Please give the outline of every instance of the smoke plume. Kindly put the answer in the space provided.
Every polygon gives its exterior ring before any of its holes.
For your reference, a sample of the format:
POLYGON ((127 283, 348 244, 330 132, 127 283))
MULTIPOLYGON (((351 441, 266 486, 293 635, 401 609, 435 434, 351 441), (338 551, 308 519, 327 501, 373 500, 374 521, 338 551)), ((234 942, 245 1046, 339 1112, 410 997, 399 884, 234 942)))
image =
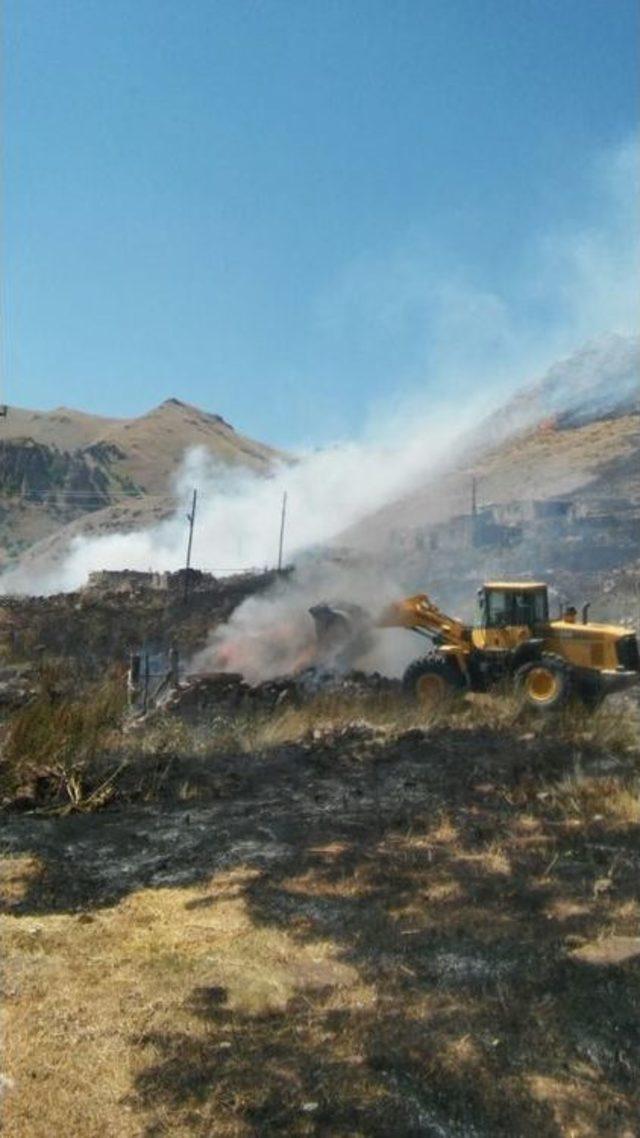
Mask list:
POLYGON ((84 585, 90 572, 97 569, 176 570, 184 564, 186 537, 185 515, 193 487, 198 487, 198 505, 193 548, 193 565, 219 575, 273 565, 277 559, 282 499, 286 491, 288 499, 285 539, 285 558, 290 560, 302 551, 326 545, 351 524, 405 492, 450 454, 455 441, 473 421, 471 411, 448 416, 436 412, 400 437, 341 443, 325 450, 300 454, 294 463, 281 463, 266 477, 249 472, 220 467, 202 447, 188 452, 174 494, 183 505, 172 518, 139 532, 92 537, 76 536, 62 564, 28 574, 23 571, 5 575, 4 590, 50 592, 71 590, 84 585))
MULTIPOLYGON (((633 203, 638 177, 638 145, 633 141, 610 156, 598 175, 603 219, 598 228, 555 235, 538 242, 522 261, 522 276, 532 282, 510 298, 488 288, 472 288, 459 272, 438 279, 418 260, 378 264, 373 287, 370 263, 362 303, 379 307, 387 329, 399 336, 406 323, 423 324, 430 348, 424 354, 424 381, 363 415, 364 429, 358 439, 298 452, 294 462, 280 464, 266 477, 217 466, 206 451, 196 448, 187 454, 175 491, 179 507, 172 518, 141 531, 93 537, 76 536, 60 564, 6 573, 1 583, 5 591, 48 593, 82 587, 92 569, 176 570, 184 564, 187 507, 193 486, 199 489, 192 564, 219 575, 276 563, 282 498, 288 493, 285 562, 335 543, 345 530, 407 493, 463 452, 480 423, 511 399, 508 415, 494 414, 491 424, 492 442, 542 416, 547 402, 555 415, 589 399, 599 408, 611 374, 601 362, 611 353, 606 346, 591 353, 589 367, 556 369, 546 386, 538 383, 536 398, 511 398, 532 375, 544 376, 561 355, 574 351, 595 335, 616 332, 614 356, 633 359, 634 349, 625 338, 637 328, 634 306, 638 260, 638 238, 633 203)), ((366 577, 361 573, 337 580, 333 571, 322 579, 310 572, 286 602, 279 593, 246 603, 233 619, 250 640, 294 610, 300 612, 283 653, 305 655, 311 625, 305 610, 321 593, 380 603, 391 583, 377 580, 371 566, 366 577)), ((336 292, 335 305, 347 320, 359 295, 357 271, 336 292)), ((264 660, 260 674, 272 674, 277 662, 264 660)))
MULTIPOLYGON (((234 611, 227 624, 214 631, 205 649, 198 653, 188 667, 194 672, 226 671, 241 673, 252 684, 284 675, 298 673, 316 665, 316 629, 309 609, 320 600, 335 601, 342 598, 358 605, 375 620, 386 605, 400 596, 403 589, 396 581, 372 565, 343 566, 323 560, 310 560, 300 565, 291 581, 279 581, 270 591, 248 599, 234 611)), ((415 641, 402 630, 371 630, 362 651, 353 653, 340 663, 331 660, 333 671, 341 667, 360 668, 368 672, 377 671, 390 676, 400 676, 416 652, 415 641)))

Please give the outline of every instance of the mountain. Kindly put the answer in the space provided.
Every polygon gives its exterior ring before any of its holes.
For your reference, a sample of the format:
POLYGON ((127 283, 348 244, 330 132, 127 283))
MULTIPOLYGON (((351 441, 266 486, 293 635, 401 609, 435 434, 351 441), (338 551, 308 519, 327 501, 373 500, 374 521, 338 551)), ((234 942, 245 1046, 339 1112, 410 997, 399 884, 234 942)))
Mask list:
POLYGON ((404 494, 340 536, 333 551, 344 560, 374 561, 405 593, 428 589, 446 609, 472 619, 475 588, 482 580, 536 576, 549 581, 558 597, 591 602, 600 617, 621 620, 636 628, 640 621, 640 347, 638 340, 610 337, 554 365, 538 382, 530 384, 459 443, 448 462, 404 494))
POLYGON ((488 425, 502 437, 526 427, 544 422, 560 427, 576 427, 598 420, 613 419, 640 412, 640 338, 611 334, 584 346, 550 368, 542 379, 526 385, 491 418, 488 425))
MULTIPOLYGON (((456 445, 447 461, 391 504, 372 513, 331 543, 330 557, 347 550, 373 558, 409 589, 421 587, 437 577, 446 581, 499 573, 543 573, 588 561, 599 570, 621 567, 637 554, 640 531, 640 349, 639 340, 611 335, 558 362, 536 381, 525 386, 456 445), (566 517, 566 526, 554 529, 549 518, 566 517)), ((47 414, 13 410, 0 426, 0 484, 5 495, 0 508, 0 533, 7 565, 36 578, 42 567, 63 561, 73 537, 140 530, 171 514, 176 506, 170 483, 189 447, 200 443, 221 461, 268 474, 274 463, 287 456, 240 435, 220 417, 170 399, 148 414, 133 420, 100 419, 62 408, 47 414)))
POLYGON ((391 533, 440 523, 471 511, 475 483, 476 505, 483 506, 581 493, 592 498, 615 497, 640 502, 640 339, 613 335, 585 347, 549 369, 541 379, 527 385, 457 444, 449 462, 394 502, 375 512, 340 538, 347 543, 374 550, 388 545, 391 533))
POLYGON ((189 446, 202 445, 223 462, 266 470, 278 453, 274 449, 249 439, 239 433, 219 415, 207 412, 171 397, 145 415, 132 419, 104 418, 65 408, 43 413, 11 407, 0 429, 0 438, 6 443, 18 443, 27 439, 57 451, 80 456, 107 455, 113 467, 146 493, 163 492, 171 475, 178 469, 185 451, 189 446))
POLYGON ((239 466, 265 474, 284 455, 239 433, 221 417, 175 399, 169 399, 148 413, 135 419, 103 418, 63 407, 46 413, 11 407, 0 425, 0 564, 7 566, 33 545, 71 525, 79 533, 85 526, 94 532, 141 527, 172 511, 172 481, 190 447, 202 447, 223 466, 239 466))

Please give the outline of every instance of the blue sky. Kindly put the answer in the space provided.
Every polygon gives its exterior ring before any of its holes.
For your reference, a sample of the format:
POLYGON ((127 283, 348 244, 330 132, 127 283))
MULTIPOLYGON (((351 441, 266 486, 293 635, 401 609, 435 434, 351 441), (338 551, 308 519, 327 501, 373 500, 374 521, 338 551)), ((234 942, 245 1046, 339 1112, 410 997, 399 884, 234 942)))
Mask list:
POLYGON ((372 410, 412 397, 464 396, 480 383, 492 358, 505 373, 537 367, 540 344, 563 346, 626 318, 625 298, 608 312, 610 289, 585 278, 620 279, 619 264, 628 244, 630 146, 637 129, 639 16, 636 0, 4 0, 4 212, 5 400, 41 409, 66 404, 103 414, 138 415, 171 395, 221 413, 239 429, 273 443, 319 442, 358 432, 372 410))

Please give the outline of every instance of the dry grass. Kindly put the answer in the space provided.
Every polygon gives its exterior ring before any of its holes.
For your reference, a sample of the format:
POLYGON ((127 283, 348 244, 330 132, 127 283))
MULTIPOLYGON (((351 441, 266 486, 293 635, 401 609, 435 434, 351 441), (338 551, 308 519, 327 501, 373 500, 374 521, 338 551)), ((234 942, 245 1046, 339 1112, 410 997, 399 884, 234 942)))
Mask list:
POLYGON ((543 720, 540 726, 548 735, 557 732, 557 738, 574 744, 593 745, 616 754, 623 754, 627 752, 638 752, 640 748, 640 707, 637 702, 625 697, 613 697, 605 701, 597 712, 593 714, 586 713, 580 704, 571 704, 556 718, 552 716, 543 720))
POLYGON ((506 698, 461 700, 430 717, 405 702, 322 696, 307 705, 189 725, 170 715, 122 732, 106 685, 87 712, 51 698, 22 718, 12 745, 30 748, 44 769, 81 770, 84 803, 91 805, 94 781, 116 754, 147 799, 165 798, 170 810, 113 810, 91 817, 9 820, 14 852, 0 860, 4 960, 4 1070, 12 1082, 5 1101, 6 1138, 175 1138, 414 1138, 438 1133, 456 1138, 635 1138, 640 1060, 640 864, 637 720, 613 704, 588 719, 573 708, 555 719, 533 719, 506 698))
POLYGON ((526 711, 510 692, 489 695, 470 695, 429 709, 395 695, 345 695, 341 693, 320 694, 301 706, 286 706, 270 711, 259 709, 211 717, 209 722, 193 724, 174 716, 159 717, 132 733, 125 744, 129 752, 150 755, 185 753, 203 756, 226 752, 251 753, 263 748, 270 749, 323 734, 337 734, 355 727, 371 727, 387 739, 396 738, 406 732, 447 727, 458 729, 525 732, 525 737, 546 738, 599 747, 617 753, 640 749, 640 711, 635 704, 608 701, 596 714, 587 714, 580 705, 571 705, 558 714, 542 716, 526 711))
POLYGON ((559 715, 541 716, 523 710, 517 699, 509 693, 493 695, 472 695, 429 709, 395 697, 346 698, 341 696, 318 697, 302 708, 286 708, 271 715, 257 718, 242 725, 236 737, 244 748, 269 747, 300 740, 314 731, 333 732, 364 724, 379 730, 388 737, 396 737, 410 730, 426 730, 448 726, 473 730, 480 728, 495 731, 525 731, 535 736, 595 745, 616 753, 640 748, 640 713, 634 704, 605 704, 596 714, 588 715, 581 706, 571 705, 559 715))
POLYGON ((623 781, 618 777, 596 777, 578 774, 566 778, 554 787, 552 795, 555 804, 565 818, 582 822, 588 824, 602 822, 609 827, 622 827, 640 825, 640 785, 635 781, 630 783, 623 781))
POLYGON ((500 1138, 634 1138, 639 980, 633 960, 599 972, 597 963, 568 963, 576 946, 606 948, 609 933, 632 941, 639 911, 631 874, 619 864, 607 890, 597 890, 597 868, 587 863, 567 878, 564 866, 584 859, 584 846, 572 833, 558 845, 552 804, 538 803, 535 814, 506 809, 496 794, 478 842, 476 807, 462 813, 454 801, 434 817, 415 816, 410 828, 337 839, 325 821, 323 840, 310 832, 276 862, 259 868, 241 861, 182 887, 138 888, 109 908, 32 913, 28 901, 42 867, 35 859, 5 859, 9 910, 2 927, 6 958, 5 1065, 14 1085, 6 1098, 6 1138, 50 1138, 50 1134, 114 1138, 260 1138, 323 1135, 339 1138, 406 1138, 434 1133, 500 1138))
POLYGON ((4 858, 5 1066, 14 1086, 6 1098, 6 1138, 44 1138, 57 1133, 86 1138, 273 1138, 281 1133, 297 1138, 409 1138, 433 1134, 499 1138, 635 1138, 640 1001, 640 815, 637 792, 637 761, 626 734, 617 735, 606 708, 587 722, 572 711, 554 721, 533 721, 499 699, 460 703, 426 725, 414 708, 331 699, 261 717, 216 722, 217 737, 169 718, 127 738, 149 760, 169 764, 177 749, 198 747, 204 768, 224 767, 232 781, 219 783, 220 806, 129 817, 126 810, 46 822, 63 828, 58 847, 38 846, 37 820, 31 819, 24 855, 4 858), (324 800, 329 780, 340 786, 340 810, 324 800), (104 896, 94 867, 111 862, 104 896), (611 771, 613 737, 620 747, 617 774, 611 771), (386 779, 380 802, 369 775, 386 779), (252 765, 254 784, 236 777, 252 765), (260 805, 266 779, 270 798, 260 805))
POLYGON ((121 725, 126 699, 122 671, 117 669, 101 682, 84 686, 79 695, 68 695, 58 687, 56 671, 45 670, 40 678, 40 689, 36 697, 12 716, 3 741, 0 786, 3 795, 10 798, 21 793, 21 789, 38 780, 46 785, 48 794, 64 805, 90 809, 102 805, 110 796, 112 783, 109 778, 96 785, 92 767, 110 748, 121 725))
POLYGON ((318 695, 306 705, 296 708, 285 708, 270 716, 261 717, 252 729, 248 740, 251 747, 276 747, 285 743, 296 742, 316 733, 337 732, 354 727, 366 725, 389 735, 397 735, 412 729, 422 729, 435 723, 444 721, 448 709, 444 708, 427 713, 419 707, 393 696, 349 697, 340 694, 318 695))
MULTIPOLYGON (((183 1032, 191 1041, 207 1037, 196 1011, 188 1006, 193 992, 224 993, 224 1007, 244 1019, 282 1013, 301 988, 311 994, 322 989, 326 1007, 363 1008, 372 1006, 375 993, 352 966, 338 960, 336 946, 326 939, 304 944, 285 931, 262 926, 251 917, 245 894, 256 871, 239 869, 218 874, 197 888, 138 891, 115 908, 94 915, 6 916, 3 921, 7 981, 5 1064, 15 1087, 7 1099, 4 1132, 8 1138, 49 1138, 53 1135, 133 1137, 156 1112, 132 1108, 132 1091, 137 1077, 163 1056, 151 1038, 183 1032)), ((235 1047, 232 1031, 222 1032, 215 1046, 220 1055, 235 1047)), ((190 1125, 179 1123, 170 1133, 192 1134, 190 1125)), ((242 1133, 233 1126, 218 1133, 242 1133)))
MULTIPOLYGON (((60 693, 51 677, 43 679, 38 697, 11 717, 5 736, 0 767, 0 791, 7 802, 24 799, 24 804, 51 810, 95 810, 121 796, 123 775, 126 796, 152 799, 166 792, 166 772, 177 762, 215 762, 219 757, 274 753, 286 745, 312 745, 319 740, 339 746, 344 739, 359 732, 377 738, 381 745, 414 732, 490 732, 502 738, 507 733, 520 742, 536 741, 602 750, 615 755, 640 755, 640 716, 637 705, 627 701, 609 701, 594 715, 587 715, 581 707, 571 706, 558 715, 545 717, 526 712, 510 693, 467 696, 428 710, 397 695, 322 693, 302 705, 285 705, 272 711, 258 707, 211 714, 193 723, 175 714, 155 714, 141 722, 126 720, 123 676, 119 674, 86 686, 79 696, 60 693)), ((192 795, 187 782, 177 797, 182 800, 192 795)))

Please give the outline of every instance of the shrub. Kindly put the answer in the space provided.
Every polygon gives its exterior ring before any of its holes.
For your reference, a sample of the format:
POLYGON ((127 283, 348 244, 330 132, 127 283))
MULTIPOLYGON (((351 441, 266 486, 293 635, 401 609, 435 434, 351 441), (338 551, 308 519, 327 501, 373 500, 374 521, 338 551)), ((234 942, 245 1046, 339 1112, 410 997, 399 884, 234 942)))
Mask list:
POLYGON ((98 683, 87 686, 79 694, 65 695, 56 686, 50 671, 42 674, 39 691, 29 703, 14 714, 8 725, 3 745, 0 783, 4 794, 14 796, 21 786, 29 796, 34 794, 34 788, 46 788, 46 796, 66 800, 73 805, 80 805, 85 797, 85 781, 87 770, 99 755, 107 752, 110 734, 119 726, 126 702, 126 690, 120 670, 98 683))

